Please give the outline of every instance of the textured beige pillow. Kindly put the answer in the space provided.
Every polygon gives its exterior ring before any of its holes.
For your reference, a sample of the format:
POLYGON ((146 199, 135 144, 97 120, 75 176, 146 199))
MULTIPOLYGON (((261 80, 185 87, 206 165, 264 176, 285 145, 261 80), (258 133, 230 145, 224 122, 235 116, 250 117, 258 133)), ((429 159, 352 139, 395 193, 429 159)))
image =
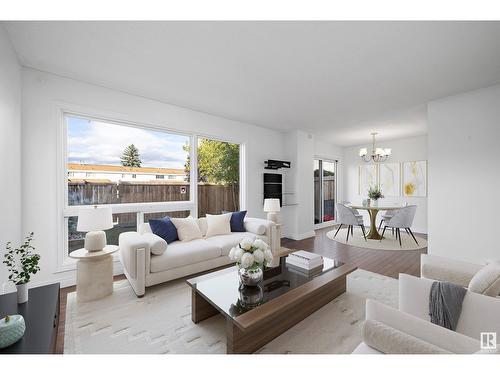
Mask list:
POLYGON ((489 296, 496 297, 500 294, 500 263, 492 263, 485 266, 476 273, 471 280, 468 287, 469 291, 489 296))
POLYGON ((386 354, 451 354, 451 352, 413 336, 377 321, 368 319, 364 323, 362 333, 364 342, 369 346, 378 350, 386 354))
POLYGON ((196 239, 202 239, 202 234, 198 225, 196 221, 193 217, 190 216, 186 218, 171 218, 171 220, 175 227, 176 227, 179 239, 181 241, 187 242, 196 239))
POLYGON ((207 227, 206 238, 211 237, 217 235, 231 234, 230 220, 231 220, 232 213, 226 213, 228 214, 214 215, 206 214, 207 223, 207 227))

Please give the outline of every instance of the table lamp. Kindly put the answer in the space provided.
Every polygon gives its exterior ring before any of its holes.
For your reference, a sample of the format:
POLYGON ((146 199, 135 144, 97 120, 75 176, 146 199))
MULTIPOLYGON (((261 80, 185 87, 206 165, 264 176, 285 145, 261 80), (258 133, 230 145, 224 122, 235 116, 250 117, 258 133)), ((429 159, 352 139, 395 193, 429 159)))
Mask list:
POLYGON ((276 223, 277 223, 278 218, 277 214, 280 210, 280 199, 274 198, 268 198, 264 200, 264 211, 267 212, 267 219, 276 223))
POLYGON ((110 207, 102 207, 94 206, 80 209, 78 215, 77 231, 82 232, 86 232, 84 248, 90 252, 103 250, 107 243, 104 230, 112 228, 113 224, 112 211, 110 207))

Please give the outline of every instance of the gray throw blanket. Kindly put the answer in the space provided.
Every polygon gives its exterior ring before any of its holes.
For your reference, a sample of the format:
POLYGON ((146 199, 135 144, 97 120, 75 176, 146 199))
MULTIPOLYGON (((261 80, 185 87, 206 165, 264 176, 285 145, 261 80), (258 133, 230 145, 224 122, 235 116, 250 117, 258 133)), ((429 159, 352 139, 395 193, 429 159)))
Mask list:
POLYGON ((441 282, 437 281, 432 284, 429 299, 429 313, 432 323, 436 324, 451 330, 455 331, 461 313, 463 300, 466 293, 466 289, 458 285, 448 282, 441 282))

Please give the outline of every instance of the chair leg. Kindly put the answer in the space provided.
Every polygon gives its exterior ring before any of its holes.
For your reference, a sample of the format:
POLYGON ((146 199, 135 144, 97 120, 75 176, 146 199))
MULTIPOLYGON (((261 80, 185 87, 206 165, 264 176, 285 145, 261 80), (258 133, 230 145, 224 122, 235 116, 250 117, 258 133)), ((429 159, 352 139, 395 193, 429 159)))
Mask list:
POLYGON ((334 239, 342 227, 343 223, 342 225, 341 223, 337 230, 334 236, 334 239))
POLYGON ((353 233, 353 226, 351 226, 351 236, 355 235, 353 233))
POLYGON ((379 233, 381 228, 382 226, 383 221, 384 223, 384 219, 381 219, 378 229, 379 233))
POLYGON ((347 231, 346 244, 348 242, 350 231, 350 226, 348 226, 347 231))
POLYGON ((394 236, 395 235, 395 231, 393 227, 391 230, 392 230, 392 235, 394 236))
POLYGON ((360 225, 360 226, 362 230, 362 231, 365 241, 367 241, 366 237, 366 233, 365 230, 364 225, 360 225))
POLYGON ((399 239, 400 247, 402 247, 402 243, 401 238, 400 228, 398 228, 396 229, 397 233, 398 237, 399 235, 399 239))
POLYGON ((408 230, 410 234, 413 238, 417 245, 419 245, 418 242, 415 237, 413 233, 410 228, 407 228, 407 230, 408 230))
POLYGON ((385 232, 387 228, 387 226, 384 226, 384 227, 381 237, 380 242, 381 242, 384 236, 385 232))

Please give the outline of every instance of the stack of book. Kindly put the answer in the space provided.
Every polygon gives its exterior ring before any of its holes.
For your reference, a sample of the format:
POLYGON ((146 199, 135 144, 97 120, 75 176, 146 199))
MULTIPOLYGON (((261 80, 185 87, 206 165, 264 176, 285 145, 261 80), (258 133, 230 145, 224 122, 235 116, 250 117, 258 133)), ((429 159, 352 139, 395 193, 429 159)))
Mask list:
POLYGON ((323 266, 323 259, 320 255, 305 251, 301 250, 300 251, 294 252, 290 254, 286 257, 286 264, 302 269, 306 272, 315 269, 317 269, 323 266))

